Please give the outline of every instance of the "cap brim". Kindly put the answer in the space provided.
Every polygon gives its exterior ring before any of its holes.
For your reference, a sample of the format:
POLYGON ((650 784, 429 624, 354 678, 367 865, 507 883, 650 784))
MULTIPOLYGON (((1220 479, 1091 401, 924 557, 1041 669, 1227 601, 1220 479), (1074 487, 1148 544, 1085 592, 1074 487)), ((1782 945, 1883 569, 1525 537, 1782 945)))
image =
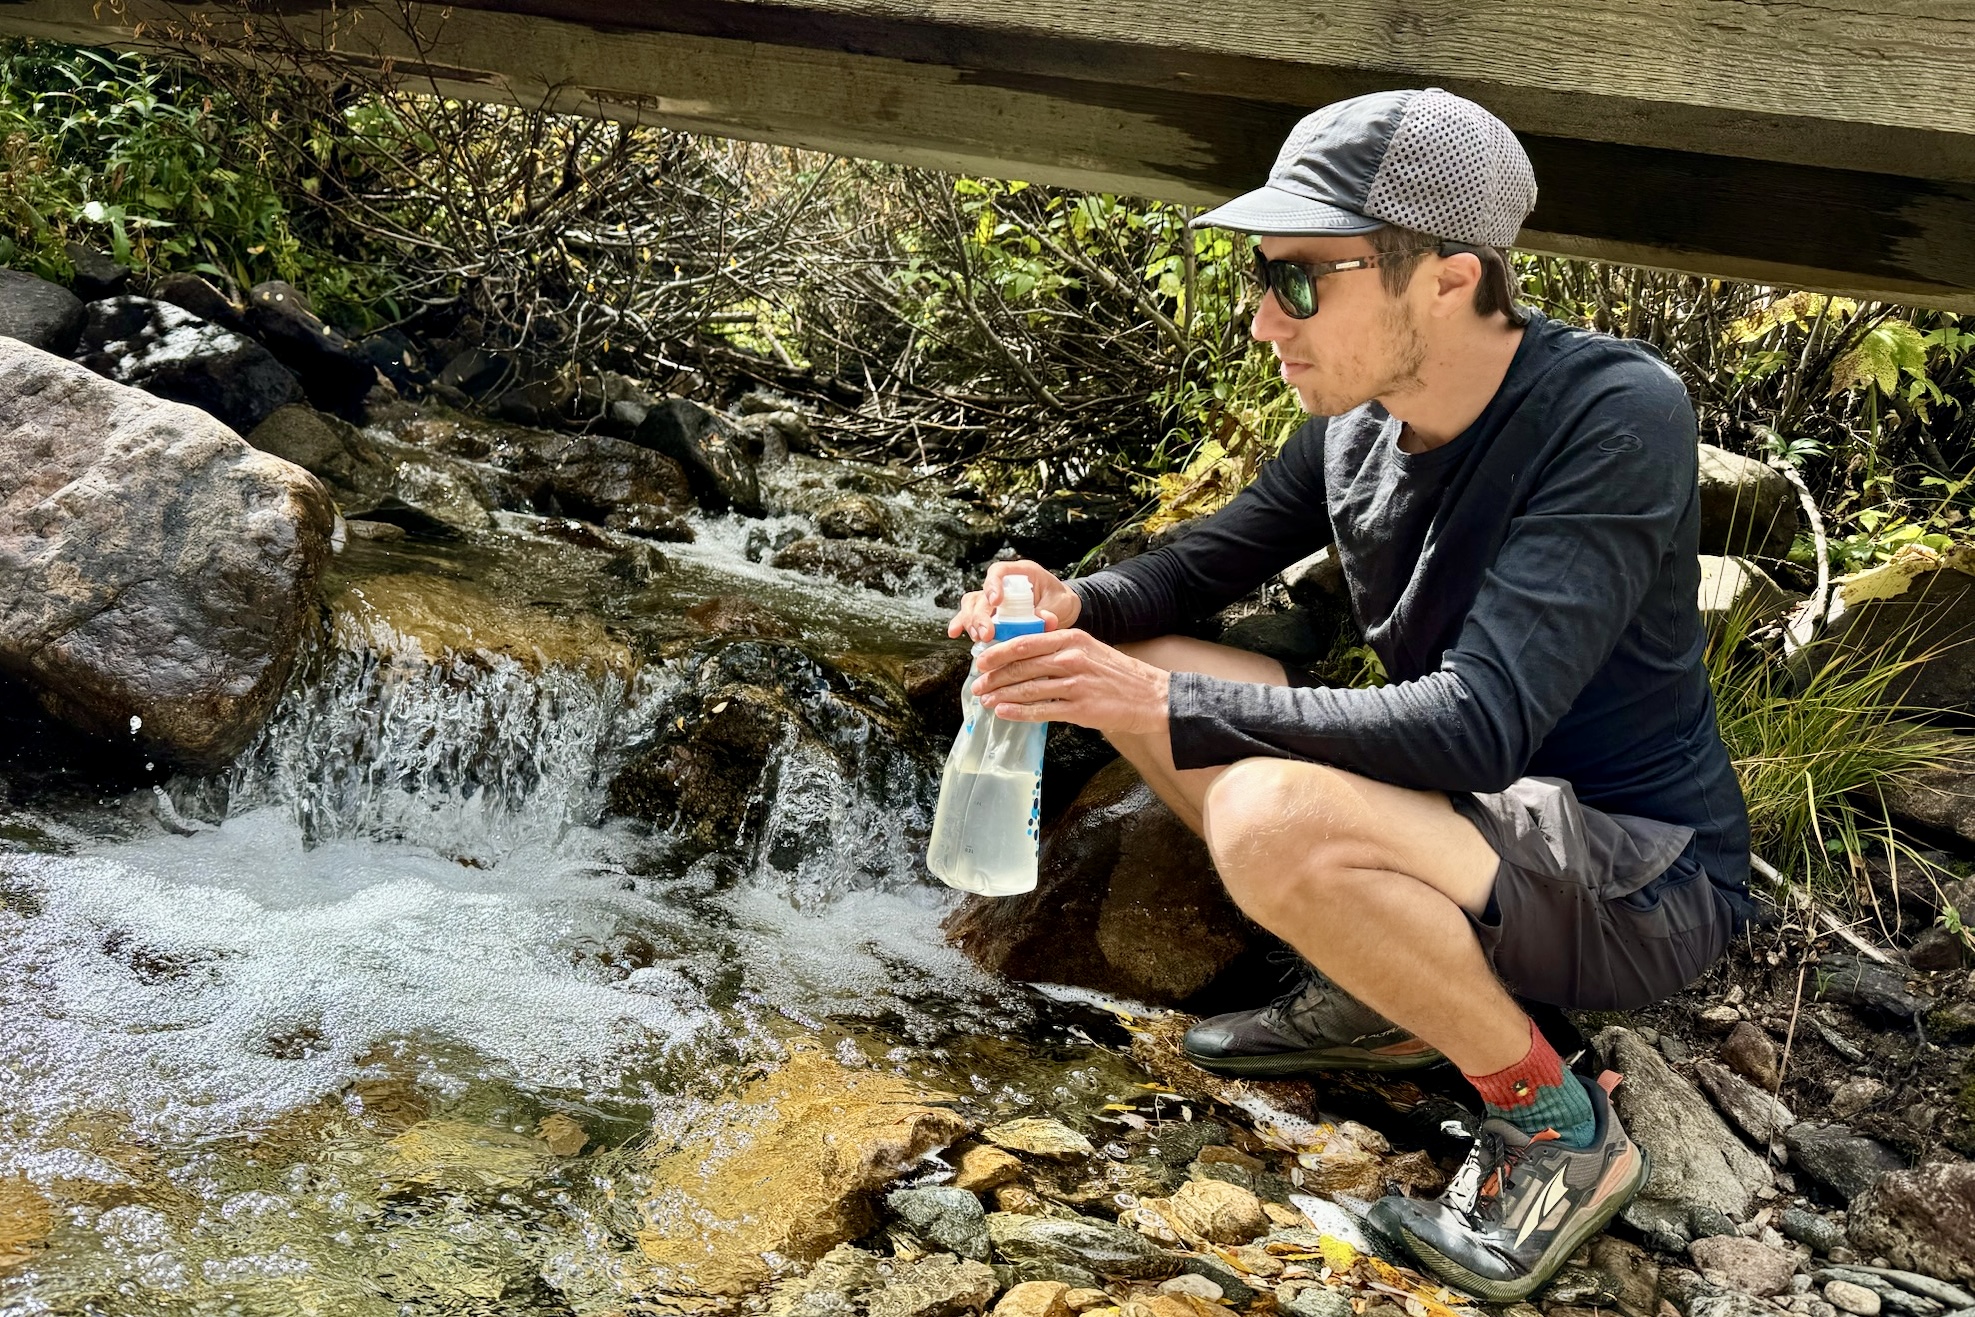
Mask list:
POLYGON ((1191 220, 1190 227, 1216 227, 1265 236, 1348 236, 1364 234, 1385 227, 1384 222, 1343 208, 1264 185, 1191 220))

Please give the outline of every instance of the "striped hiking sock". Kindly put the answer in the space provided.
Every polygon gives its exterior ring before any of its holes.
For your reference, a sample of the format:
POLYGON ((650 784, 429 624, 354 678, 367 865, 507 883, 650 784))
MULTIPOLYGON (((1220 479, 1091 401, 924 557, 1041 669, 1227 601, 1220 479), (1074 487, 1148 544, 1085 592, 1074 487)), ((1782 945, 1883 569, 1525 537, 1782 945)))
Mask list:
POLYGON ((1531 1136, 1550 1129, 1566 1147, 1587 1148, 1596 1137, 1596 1115, 1581 1081, 1564 1067, 1559 1055, 1531 1020, 1529 1052, 1519 1063, 1485 1076, 1466 1076, 1482 1096, 1488 1117, 1504 1120, 1531 1136))

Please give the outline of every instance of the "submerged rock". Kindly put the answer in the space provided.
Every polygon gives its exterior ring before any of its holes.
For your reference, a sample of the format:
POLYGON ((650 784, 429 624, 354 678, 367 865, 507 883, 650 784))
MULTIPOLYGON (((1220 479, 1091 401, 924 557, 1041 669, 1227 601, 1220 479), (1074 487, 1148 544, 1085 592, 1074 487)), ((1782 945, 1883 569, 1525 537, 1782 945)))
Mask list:
POLYGON ((1038 888, 1013 898, 968 898, 943 925, 949 939, 981 967, 1021 980, 1055 982, 1116 993, 1154 1004, 1177 1004, 1206 988, 1246 952, 1262 945, 1261 937, 1232 904, 1215 875, 1204 843, 1157 799, 1127 762, 1119 760, 1097 773, 1043 841, 1038 888))
POLYGON ((1178 1223, 1195 1234, 1217 1244, 1245 1244, 1267 1233, 1271 1225, 1258 1197, 1247 1189, 1216 1179, 1193 1180, 1179 1187, 1170 1200, 1172 1212, 1178 1223))
POLYGON ((987 1215, 988 1229, 998 1255, 1017 1268, 1042 1266, 1078 1269, 1103 1277, 1158 1280, 1178 1272, 1181 1259, 1136 1232, 1118 1225, 1086 1217, 1070 1219, 1039 1217, 998 1212, 987 1215))
POLYGON ((56 1217, 51 1205, 38 1189, 19 1176, 0 1177, 0 1278, 31 1261, 53 1231, 56 1217))
POLYGON ((133 737, 187 768, 215 769, 246 745, 278 701, 304 636, 316 624, 317 582, 327 560, 334 513, 322 486, 304 470, 254 449, 207 414, 106 381, 70 362, 0 338, 0 670, 26 683, 52 715, 99 738, 133 737))
POLYGON ((84 303, 66 288, 25 272, 0 269, 0 337, 11 338, 35 348, 61 356, 71 355, 80 339, 84 318, 84 303))
POLYGON ((1053 1118, 1043 1117, 1022 1117, 983 1130, 982 1137, 994 1145, 1013 1151, 1051 1159, 1069 1161, 1089 1158, 1096 1153, 1089 1139, 1053 1118))
POLYGON ((664 824, 678 823, 694 845, 746 855, 792 880, 816 867, 829 868, 837 885, 896 873, 921 857, 939 767, 901 692, 885 681, 854 675, 789 641, 726 636, 706 642, 682 658, 687 686, 638 743, 608 791, 611 811, 664 824))
POLYGON ((990 1243, 985 1224, 985 1215, 979 1199, 971 1192, 952 1185, 895 1190, 886 1197, 886 1205, 919 1239, 937 1249, 977 1261, 987 1261, 990 1255, 990 1243))
POLYGON ((481 661, 510 660, 537 672, 553 665, 598 674, 611 673, 628 680, 639 667, 628 647, 611 637, 594 615, 579 613, 559 615, 543 608, 499 598, 466 581, 426 573, 406 572, 357 577, 331 601, 332 636, 345 649, 367 651, 394 662, 438 662, 464 657, 481 661))
POLYGON ((140 388, 162 398, 198 407, 244 436, 279 408, 303 400, 303 389, 294 375, 260 344, 170 304, 136 296, 122 296, 88 304, 76 357, 84 366, 117 383, 140 388))
POLYGON ((994 1269, 983 1262, 942 1253, 922 1258, 900 1269, 890 1280, 866 1297, 865 1308, 870 1317, 951 1317, 984 1311, 993 1300, 1000 1286, 994 1269))
POLYGON ((770 1254, 788 1264, 807 1264, 875 1225, 873 1195, 907 1166, 968 1131, 966 1120, 942 1104, 947 1099, 880 1070, 851 1070, 815 1051, 800 1050, 780 1069, 749 1086, 736 1100, 742 1127, 713 1126, 650 1154, 651 1190, 643 1206, 647 1226, 638 1234, 640 1248, 659 1268, 671 1293, 737 1296, 771 1278, 770 1254))

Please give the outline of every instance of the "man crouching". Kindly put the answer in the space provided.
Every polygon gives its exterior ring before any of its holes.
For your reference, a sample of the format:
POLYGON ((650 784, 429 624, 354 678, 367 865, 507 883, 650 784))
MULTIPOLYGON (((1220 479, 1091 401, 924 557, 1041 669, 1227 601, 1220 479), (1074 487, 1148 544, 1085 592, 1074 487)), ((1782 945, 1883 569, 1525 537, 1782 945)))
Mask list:
POLYGON ((1598 1087, 1572 1074, 1512 996, 1581 1010, 1637 1008, 1678 991, 1715 961, 1749 913, 1746 807, 1716 726, 1699 613, 1697 446, 1693 411, 1681 382, 1647 347, 1565 327, 1517 305, 1505 255, 1536 200, 1532 166, 1509 128, 1473 102, 1434 89, 1359 96, 1311 114, 1289 136, 1266 185, 1194 221, 1255 235, 1260 302, 1252 325, 1312 417, 1230 505, 1180 542, 1067 584, 1032 562, 998 563, 949 628, 984 641, 1005 574, 1028 575, 1051 630, 988 649, 977 690, 1000 718, 1070 722, 1102 731, 1176 814, 1202 834, 1232 899, 1315 967, 1304 984, 1267 1007, 1202 1020, 1185 1037, 1187 1055, 1202 1068, 1245 1077, 1452 1063, 1475 1085, 1488 1115, 1466 1165, 1440 1200, 1383 1199, 1377 1215, 1432 1272, 1481 1298, 1505 1303, 1532 1293, 1643 1186, 1649 1169, 1598 1087), (1354 613, 1391 680, 1379 689, 1333 689, 1268 657, 1170 634, 1327 545, 1341 566, 1354 613))

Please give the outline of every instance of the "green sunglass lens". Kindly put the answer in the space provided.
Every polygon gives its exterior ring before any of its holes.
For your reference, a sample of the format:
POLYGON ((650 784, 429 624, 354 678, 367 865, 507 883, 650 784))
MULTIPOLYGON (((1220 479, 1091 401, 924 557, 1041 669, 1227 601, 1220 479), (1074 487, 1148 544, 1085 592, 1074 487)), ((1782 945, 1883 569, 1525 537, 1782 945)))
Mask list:
POLYGON ((1314 286, 1307 271, 1293 264, 1269 261, 1263 257, 1258 247, 1255 254, 1256 276, 1261 284, 1274 292, 1284 311, 1293 318, 1302 319, 1314 315, 1316 310, 1314 286))

